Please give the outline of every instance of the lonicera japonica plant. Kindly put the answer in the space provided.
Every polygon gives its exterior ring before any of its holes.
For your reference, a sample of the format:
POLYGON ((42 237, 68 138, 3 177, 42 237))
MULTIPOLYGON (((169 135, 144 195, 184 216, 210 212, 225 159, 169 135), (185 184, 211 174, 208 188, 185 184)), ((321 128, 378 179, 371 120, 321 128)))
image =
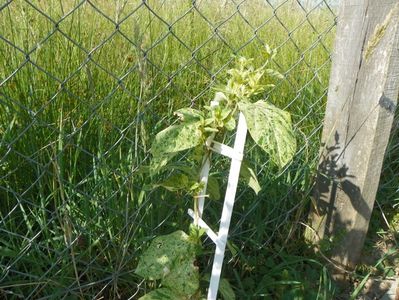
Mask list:
MULTIPOLYGON (((226 85, 217 87, 214 99, 210 104, 199 109, 187 108, 180 109, 174 113, 179 119, 177 124, 168 127, 157 134, 153 143, 151 150, 153 156, 149 169, 151 175, 161 173, 166 174, 166 179, 155 183, 153 187, 162 187, 172 191, 185 191, 193 196, 195 216, 198 216, 198 197, 204 186, 199 177, 204 161, 210 158, 209 140, 223 138, 234 131, 239 112, 244 113, 249 133, 255 143, 267 153, 273 163, 282 169, 292 158, 296 149, 296 143, 292 128, 291 118, 289 113, 278 108, 268 101, 263 100, 253 101, 256 96, 261 94, 274 84, 264 82, 265 77, 283 77, 278 72, 267 68, 269 60, 274 57, 275 52, 266 47, 266 63, 261 68, 253 68, 252 60, 242 57, 238 58, 235 67, 227 71, 228 77, 226 85), (181 151, 186 151, 183 159, 176 163, 172 159, 181 151)), ((201 244, 200 238, 203 232, 192 224, 188 235, 182 231, 177 231, 168 235, 156 237, 140 258, 136 273, 149 280, 158 280, 159 288, 152 291, 141 298, 142 300, 157 299, 200 299, 199 280, 200 278, 198 268, 193 264, 201 244)), ((244 163, 240 174, 257 194, 260 189, 255 172, 244 163)), ((208 180, 207 195, 210 199, 216 200, 220 197, 218 183, 211 175, 208 180)))

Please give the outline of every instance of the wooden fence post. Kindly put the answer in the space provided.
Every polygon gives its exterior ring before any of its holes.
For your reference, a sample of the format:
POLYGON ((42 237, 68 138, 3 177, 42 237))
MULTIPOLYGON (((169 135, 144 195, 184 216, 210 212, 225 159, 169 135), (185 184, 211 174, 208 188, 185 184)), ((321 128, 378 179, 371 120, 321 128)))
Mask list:
POLYGON ((350 270, 354 268, 359 258, 364 242, 379 182, 384 155, 388 141, 398 98, 399 80, 399 0, 343 0, 340 8, 335 46, 322 139, 323 144, 310 219, 313 241, 327 241, 322 244, 328 251, 329 257, 336 265, 350 270))

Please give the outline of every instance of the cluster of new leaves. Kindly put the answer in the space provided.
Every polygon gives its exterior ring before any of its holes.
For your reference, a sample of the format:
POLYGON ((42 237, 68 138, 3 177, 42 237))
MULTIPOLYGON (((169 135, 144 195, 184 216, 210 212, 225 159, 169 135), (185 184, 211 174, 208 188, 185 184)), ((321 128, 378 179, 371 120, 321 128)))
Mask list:
POLYGON ((230 77, 226 85, 218 88, 217 97, 228 102, 228 106, 234 111, 240 111, 244 114, 247 124, 249 133, 257 145, 267 153, 272 161, 280 168, 284 167, 291 160, 295 153, 296 149, 296 142, 292 127, 292 121, 289 113, 264 100, 260 100, 255 103, 251 101, 253 97, 263 92, 274 85, 270 83, 262 84, 261 79, 266 74, 273 77, 284 78, 281 74, 272 69, 266 68, 269 60, 275 56, 275 52, 266 47, 268 58, 263 66, 257 69, 252 66, 252 60, 240 56, 236 67, 229 70, 230 77))
MULTIPOLYGON (((267 75, 274 77, 283 77, 279 73, 266 67, 269 61, 276 54, 267 47, 267 56, 266 63, 261 67, 256 69, 252 65, 252 61, 241 56, 237 61, 236 66, 228 71, 229 77, 226 85, 218 87, 212 102, 201 110, 190 108, 182 108, 174 113, 179 119, 177 124, 164 129, 156 135, 151 151, 153 156, 150 167, 150 174, 164 172, 170 174, 163 181, 155 183, 153 187, 162 187, 172 191, 183 190, 195 196, 204 188, 199 176, 204 160, 210 157, 209 141, 234 130, 236 126, 236 121, 240 112, 244 114, 250 135, 255 143, 267 153, 272 162, 280 168, 284 167, 292 158, 296 150, 296 144, 290 114, 268 102, 264 100, 253 101, 254 96, 259 95, 273 85, 262 80, 267 75), (188 151, 185 162, 171 163, 172 159, 181 151, 188 151)), ((162 288, 152 291, 141 299, 194 299, 198 292, 199 286, 199 279, 198 270, 194 266, 195 252, 187 235, 183 231, 178 231, 169 235, 157 237, 140 259, 136 273, 150 280, 160 280, 162 288)), ((260 188, 255 172, 244 162, 241 169, 241 176, 257 194, 260 188)), ((217 180, 211 176, 208 180, 207 190, 210 198, 217 200, 220 196, 217 180)))
POLYGON ((248 59, 244 57, 238 58, 237 63, 235 67, 226 71, 230 76, 226 85, 217 87, 233 104, 240 102, 246 102, 250 101, 252 97, 262 93, 269 88, 274 87, 274 83, 263 83, 262 80, 266 74, 270 77, 276 77, 282 79, 283 77, 280 73, 267 67, 269 61, 275 57, 276 52, 268 47, 266 47, 266 53, 265 62, 262 67, 255 69, 253 65, 252 66, 253 59, 248 59))
POLYGON ((255 103, 251 101, 253 97, 263 92, 274 84, 268 83, 263 83, 262 79, 265 74, 274 77, 283 77, 278 72, 266 67, 270 58, 276 54, 267 47, 267 59, 265 64, 257 69, 253 67, 252 60, 242 57, 238 58, 236 66, 228 71, 229 77, 226 85, 218 86, 214 99, 209 106, 204 106, 202 110, 190 108, 183 108, 175 112, 179 119, 179 124, 170 126, 157 134, 151 150, 153 157, 151 164, 151 173, 156 173, 166 167, 168 163, 178 152, 186 150, 193 149, 191 157, 196 157, 195 162, 199 162, 198 170, 202 161, 201 157, 207 152, 205 142, 210 136, 235 130, 237 117, 240 110, 244 115, 248 126, 249 132, 254 141, 266 152, 277 166, 281 168, 291 160, 296 150, 296 145, 290 114, 261 99, 255 103))

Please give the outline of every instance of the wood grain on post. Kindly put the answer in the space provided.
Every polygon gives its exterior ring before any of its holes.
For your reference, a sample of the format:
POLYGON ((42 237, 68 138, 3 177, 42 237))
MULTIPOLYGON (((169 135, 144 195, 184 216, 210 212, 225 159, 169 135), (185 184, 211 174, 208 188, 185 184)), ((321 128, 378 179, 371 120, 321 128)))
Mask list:
POLYGON ((397 102, 399 85, 399 0, 343 0, 339 12, 337 31, 322 139, 323 144, 310 220, 314 232, 306 234, 315 241, 326 241, 322 244, 332 261, 338 266, 350 270, 354 268, 358 260, 365 240, 379 182, 383 160, 389 137, 397 102))

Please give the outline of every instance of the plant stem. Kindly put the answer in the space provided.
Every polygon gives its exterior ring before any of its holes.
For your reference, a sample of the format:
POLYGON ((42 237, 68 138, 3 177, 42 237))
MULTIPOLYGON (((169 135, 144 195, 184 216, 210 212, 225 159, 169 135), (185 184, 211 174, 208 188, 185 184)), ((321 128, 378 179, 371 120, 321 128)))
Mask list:
MULTIPOLYGON (((199 182, 203 182, 203 186, 201 190, 198 194, 198 195, 194 197, 194 224, 198 226, 198 219, 203 216, 202 215, 206 190, 208 181, 210 165, 211 155, 212 154, 210 149, 206 149, 206 151, 203 157, 200 174, 199 175, 199 182)), ((212 141, 214 136, 213 134, 212 136, 208 138, 207 145, 208 141, 212 141)))

